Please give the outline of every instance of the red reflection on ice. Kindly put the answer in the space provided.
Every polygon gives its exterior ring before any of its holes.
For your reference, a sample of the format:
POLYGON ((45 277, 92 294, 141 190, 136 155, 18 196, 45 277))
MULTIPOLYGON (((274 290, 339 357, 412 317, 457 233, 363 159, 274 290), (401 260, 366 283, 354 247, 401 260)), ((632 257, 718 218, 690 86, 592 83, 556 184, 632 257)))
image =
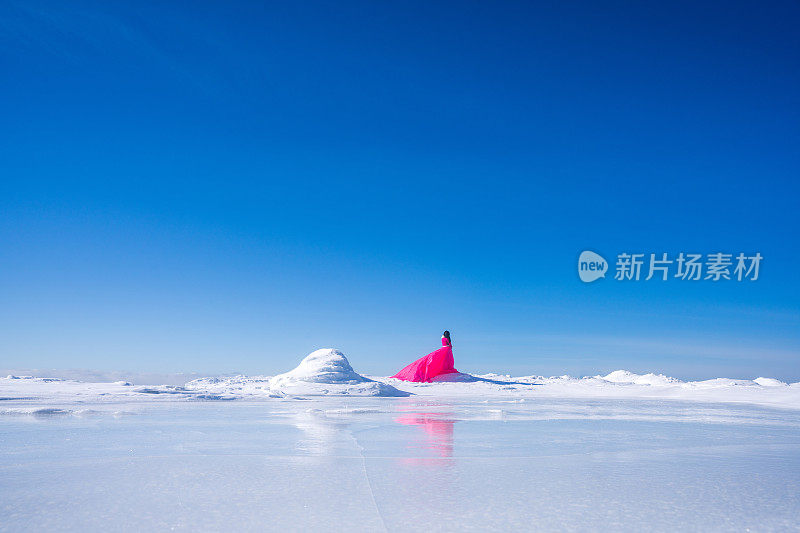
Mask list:
POLYGON ((456 421, 442 416, 442 413, 409 413, 395 419, 395 422, 405 425, 412 425, 420 427, 425 433, 425 438, 423 448, 432 452, 434 456, 444 458, 451 458, 453 453, 454 431, 454 425, 456 421))

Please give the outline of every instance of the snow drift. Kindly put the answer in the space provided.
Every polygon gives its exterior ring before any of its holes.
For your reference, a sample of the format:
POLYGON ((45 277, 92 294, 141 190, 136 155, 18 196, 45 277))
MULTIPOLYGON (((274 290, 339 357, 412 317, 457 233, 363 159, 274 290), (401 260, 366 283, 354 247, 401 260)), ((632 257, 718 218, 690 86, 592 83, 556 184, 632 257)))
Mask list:
POLYGON ((306 356, 295 369, 272 378, 269 382, 270 391, 296 395, 346 395, 369 396, 408 396, 409 394, 387 384, 367 378, 355 372, 345 356, 340 351, 333 349, 319 349, 306 356))

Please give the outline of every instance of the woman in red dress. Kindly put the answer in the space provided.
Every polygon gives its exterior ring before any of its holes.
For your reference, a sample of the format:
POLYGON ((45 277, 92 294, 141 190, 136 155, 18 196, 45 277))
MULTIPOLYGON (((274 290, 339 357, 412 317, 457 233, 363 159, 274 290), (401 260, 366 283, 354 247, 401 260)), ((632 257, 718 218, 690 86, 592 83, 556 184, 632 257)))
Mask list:
POLYGON ((452 349, 452 345, 449 331, 444 331, 442 338, 442 348, 436 350, 408 365, 392 377, 406 381, 421 382, 429 382, 434 378, 440 375, 459 372, 454 367, 454 359, 452 349))

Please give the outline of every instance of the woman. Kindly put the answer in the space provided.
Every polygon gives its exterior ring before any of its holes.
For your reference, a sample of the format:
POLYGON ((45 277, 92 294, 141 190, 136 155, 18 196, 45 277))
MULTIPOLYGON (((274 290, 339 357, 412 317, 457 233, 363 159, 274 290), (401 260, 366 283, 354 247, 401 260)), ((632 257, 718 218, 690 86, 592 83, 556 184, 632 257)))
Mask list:
POLYGON ((452 350, 452 343, 449 331, 444 331, 442 338, 442 347, 419 359, 404 368, 392 377, 406 381, 423 382, 429 382, 434 378, 440 375, 459 372, 454 367, 454 360, 452 350))

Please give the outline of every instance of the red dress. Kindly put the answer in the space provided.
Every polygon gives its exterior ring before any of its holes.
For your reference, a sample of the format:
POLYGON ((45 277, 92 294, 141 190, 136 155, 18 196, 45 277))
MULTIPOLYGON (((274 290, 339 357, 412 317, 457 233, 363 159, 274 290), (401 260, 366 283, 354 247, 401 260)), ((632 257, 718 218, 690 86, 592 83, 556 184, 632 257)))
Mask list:
POLYGON ((406 381, 421 382, 429 382, 435 377, 440 375, 459 372, 454 367, 454 359, 450 343, 446 337, 442 337, 442 343, 443 347, 432 352, 408 365, 392 377, 406 381))

